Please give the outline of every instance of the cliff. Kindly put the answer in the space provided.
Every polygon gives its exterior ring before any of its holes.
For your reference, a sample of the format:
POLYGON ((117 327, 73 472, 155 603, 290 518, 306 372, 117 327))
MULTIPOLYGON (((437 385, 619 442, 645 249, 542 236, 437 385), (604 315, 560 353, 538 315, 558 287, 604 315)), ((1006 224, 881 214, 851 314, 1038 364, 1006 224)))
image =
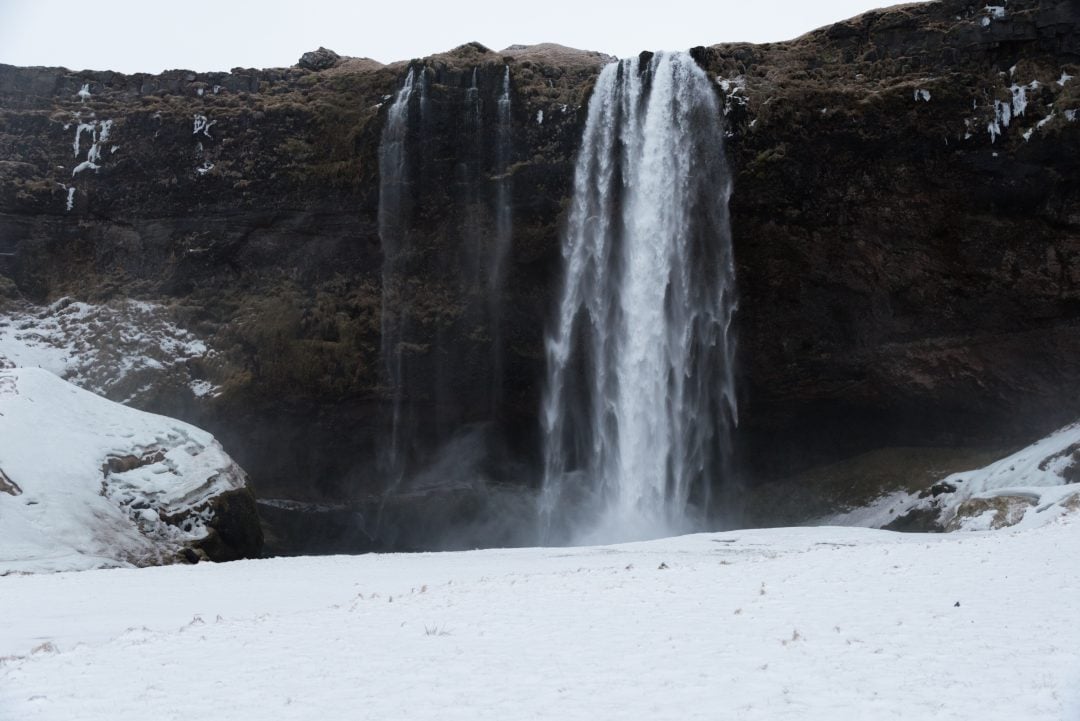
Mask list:
MULTIPOLYGON (((11 316, 66 296, 104 306, 132 298, 151 302, 209 350, 163 370, 156 380, 114 391, 118 399, 192 421, 212 431, 250 475, 261 497, 348 504, 368 510, 360 544, 424 545, 448 529, 481 521, 483 539, 511 538, 512 530, 491 527, 490 495, 441 470, 385 503, 379 465, 396 391, 387 385, 382 354, 386 279, 379 233, 379 146, 389 109, 410 67, 426 81, 424 121, 410 131, 408 226, 413 252, 396 267, 394 290, 408 299, 411 321, 397 344, 409 379, 410 450, 420 467, 440 469, 440 449, 474 443, 464 430, 483 429, 467 461, 508 495, 535 484, 544 335, 559 281, 559 242, 587 100, 605 56, 551 46, 513 47, 495 53, 474 42, 444 54, 389 66, 320 52, 294 68, 206 73, 171 71, 158 76, 0 66, 0 287, 11 316), (504 176, 508 174, 513 243, 498 293, 485 286, 483 272, 504 176), (510 78, 510 159, 503 169, 490 142, 506 67, 510 78)), ((740 304, 737 316, 740 411, 737 468, 751 487, 869 451, 895 446, 1018 446, 1080 415, 1080 123, 1080 8, 1068 1, 1014 0, 1002 8, 945 0, 875 11, 781 44, 695 47, 693 56, 715 79, 724 103, 735 192, 731 204, 740 304)))

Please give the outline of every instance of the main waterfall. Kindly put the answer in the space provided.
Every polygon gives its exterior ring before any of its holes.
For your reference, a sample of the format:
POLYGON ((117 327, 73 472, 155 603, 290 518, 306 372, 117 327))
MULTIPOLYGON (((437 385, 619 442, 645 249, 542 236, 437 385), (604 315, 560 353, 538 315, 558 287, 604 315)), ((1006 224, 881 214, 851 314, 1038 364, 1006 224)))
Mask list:
POLYGON ((712 493, 730 483, 730 431, 736 421, 731 324, 735 304, 734 273, 728 213, 731 184, 725 161, 720 107, 708 77, 687 54, 664 53, 612 63, 601 72, 591 100, 575 175, 572 206, 563 244, 564 272, 560 303, 547 342, 547 382, 541 420, 544 437, 544 484, 541 502, 541 526, 545 542, 610 542, 660 536, 692 530, 709 514, 717 514, 712 493))

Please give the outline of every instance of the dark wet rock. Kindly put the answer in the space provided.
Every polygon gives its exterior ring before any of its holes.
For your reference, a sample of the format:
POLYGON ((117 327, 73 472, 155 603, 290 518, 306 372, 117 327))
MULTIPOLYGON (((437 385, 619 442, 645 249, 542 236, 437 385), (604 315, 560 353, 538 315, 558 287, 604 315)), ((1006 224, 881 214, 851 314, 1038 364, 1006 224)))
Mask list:
POLYGON ((930 533, 939 533, 945 531, 945 527, 940 523, 940 508, 915 508, 882 527, 882 530, 905 532, 930 533))
POLYGON ((942 481, 934 484, 929 488, 919 493, 919 498, 936 498, 944 494, 949 494, 957 492, 957 487, 953 484, 942 481))
POLYGON ((196 543, 196 550, 209 560, 216 561, 228 561, 259 557, 263 552, 264 539, 256 504, 255 496, 249 486, 242 489, 220 494, 211 499, 207 508, 213 519, 208 529, 208 535, 196 543))

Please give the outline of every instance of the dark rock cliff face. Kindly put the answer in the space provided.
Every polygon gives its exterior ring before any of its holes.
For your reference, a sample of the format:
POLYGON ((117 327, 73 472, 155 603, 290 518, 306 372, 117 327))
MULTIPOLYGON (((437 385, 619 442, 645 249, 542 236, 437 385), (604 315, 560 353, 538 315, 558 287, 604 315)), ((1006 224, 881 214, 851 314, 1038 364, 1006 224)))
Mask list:
POLYGON ((883 445, 970 445, 1016 441, 1076 418, 1079 363, 1080 200, 1079 127, 1071 110, 1080 104, 1080 87, 1070 80, 1080 60, 1080 6, 1064 2, 1011 2, 1000 14, 975 3, 943 2, 872 12, 779 46, 714 46, 699 57, 721 76, 746 79, 731 117, 738 174, 732 208, 742 294, 741 334, 745 399, 742 431, 749 465, 761 474, 786 473, 820 460, 883 445))
MULTIPOLYGON (((380 357, 383 263, 378 224, 380 138, 390 103, 410 66, 429 80, 427 123, 414 131, 409 229, 416 251, 405 268, 413 324, 400 344, 413 376, 440 379, 408 399, 416 419, 411 452, 439 468, 438 449, 463 428, 489 427, 486 456, 502 460, 488 475, 515 487, 535 484, 544 333, 559 282, 560 234, 588 95, 605 56, 545 46, 491 51, 475 44, 423 60, 389 66, 318 51, 294 69, 148 75, 0 66, 0 294, 41 302, 67 295, 96 302, 125 295, 160 303, 213 351, 186 370, 219 390, 199 398, 181 384, 163 384, 137 393, 132 403, 188 419, 210 429, 251 476, 260 497, 367 505, 398 519, 381 540, 369 527, 354 544, 422 546, 454 526, 481 520, 485 540, 500 542, 513 534, 490 523, 490 494, 409 491, 386 503, 377 462, 391 403, 380 357), (492 144, 465 125, 464 107, 474 77, 484 133, 490 133, 506 66, 512 81, 512 239, 497 326, 471 312, 483 283, 470 273, 494 232, 496 184, 492 144), (490 340, 497 332, 502 350, 495 361, 490 340)), ((741 299, 738 317, 740 390, 739 467, 751 486, 880 447, 1020 443, 1080 414, 1080 11, 1074 2, 1012 0, 1000 14, 977 3, 947 1, 876 11, 782 44, 697 47, 693 56, 716 80, 726 108, 735 191, 731 210, 741 299)))

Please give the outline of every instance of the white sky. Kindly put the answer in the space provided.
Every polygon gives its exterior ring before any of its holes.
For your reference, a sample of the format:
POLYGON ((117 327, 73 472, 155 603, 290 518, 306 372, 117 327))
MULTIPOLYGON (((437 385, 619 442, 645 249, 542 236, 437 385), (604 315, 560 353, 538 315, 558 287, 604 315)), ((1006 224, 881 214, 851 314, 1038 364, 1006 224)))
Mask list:
POLYGON ((195 0, 0 0, 0 63, 153 73, 175 68, 204 71, 246 67, 276 67, 293 65, 302 53, 322 45, 343 55, 366 56, 385 62, 425 56, 474 40, 496 50, 515 43, 553 42, 627 57, 648 48, 676 50, 728 41, 780 41, 897 0, 633 0, 604 4, 587 0, 479 0, 474 2, 414 0, 381 1, 347 0, 195 0))

